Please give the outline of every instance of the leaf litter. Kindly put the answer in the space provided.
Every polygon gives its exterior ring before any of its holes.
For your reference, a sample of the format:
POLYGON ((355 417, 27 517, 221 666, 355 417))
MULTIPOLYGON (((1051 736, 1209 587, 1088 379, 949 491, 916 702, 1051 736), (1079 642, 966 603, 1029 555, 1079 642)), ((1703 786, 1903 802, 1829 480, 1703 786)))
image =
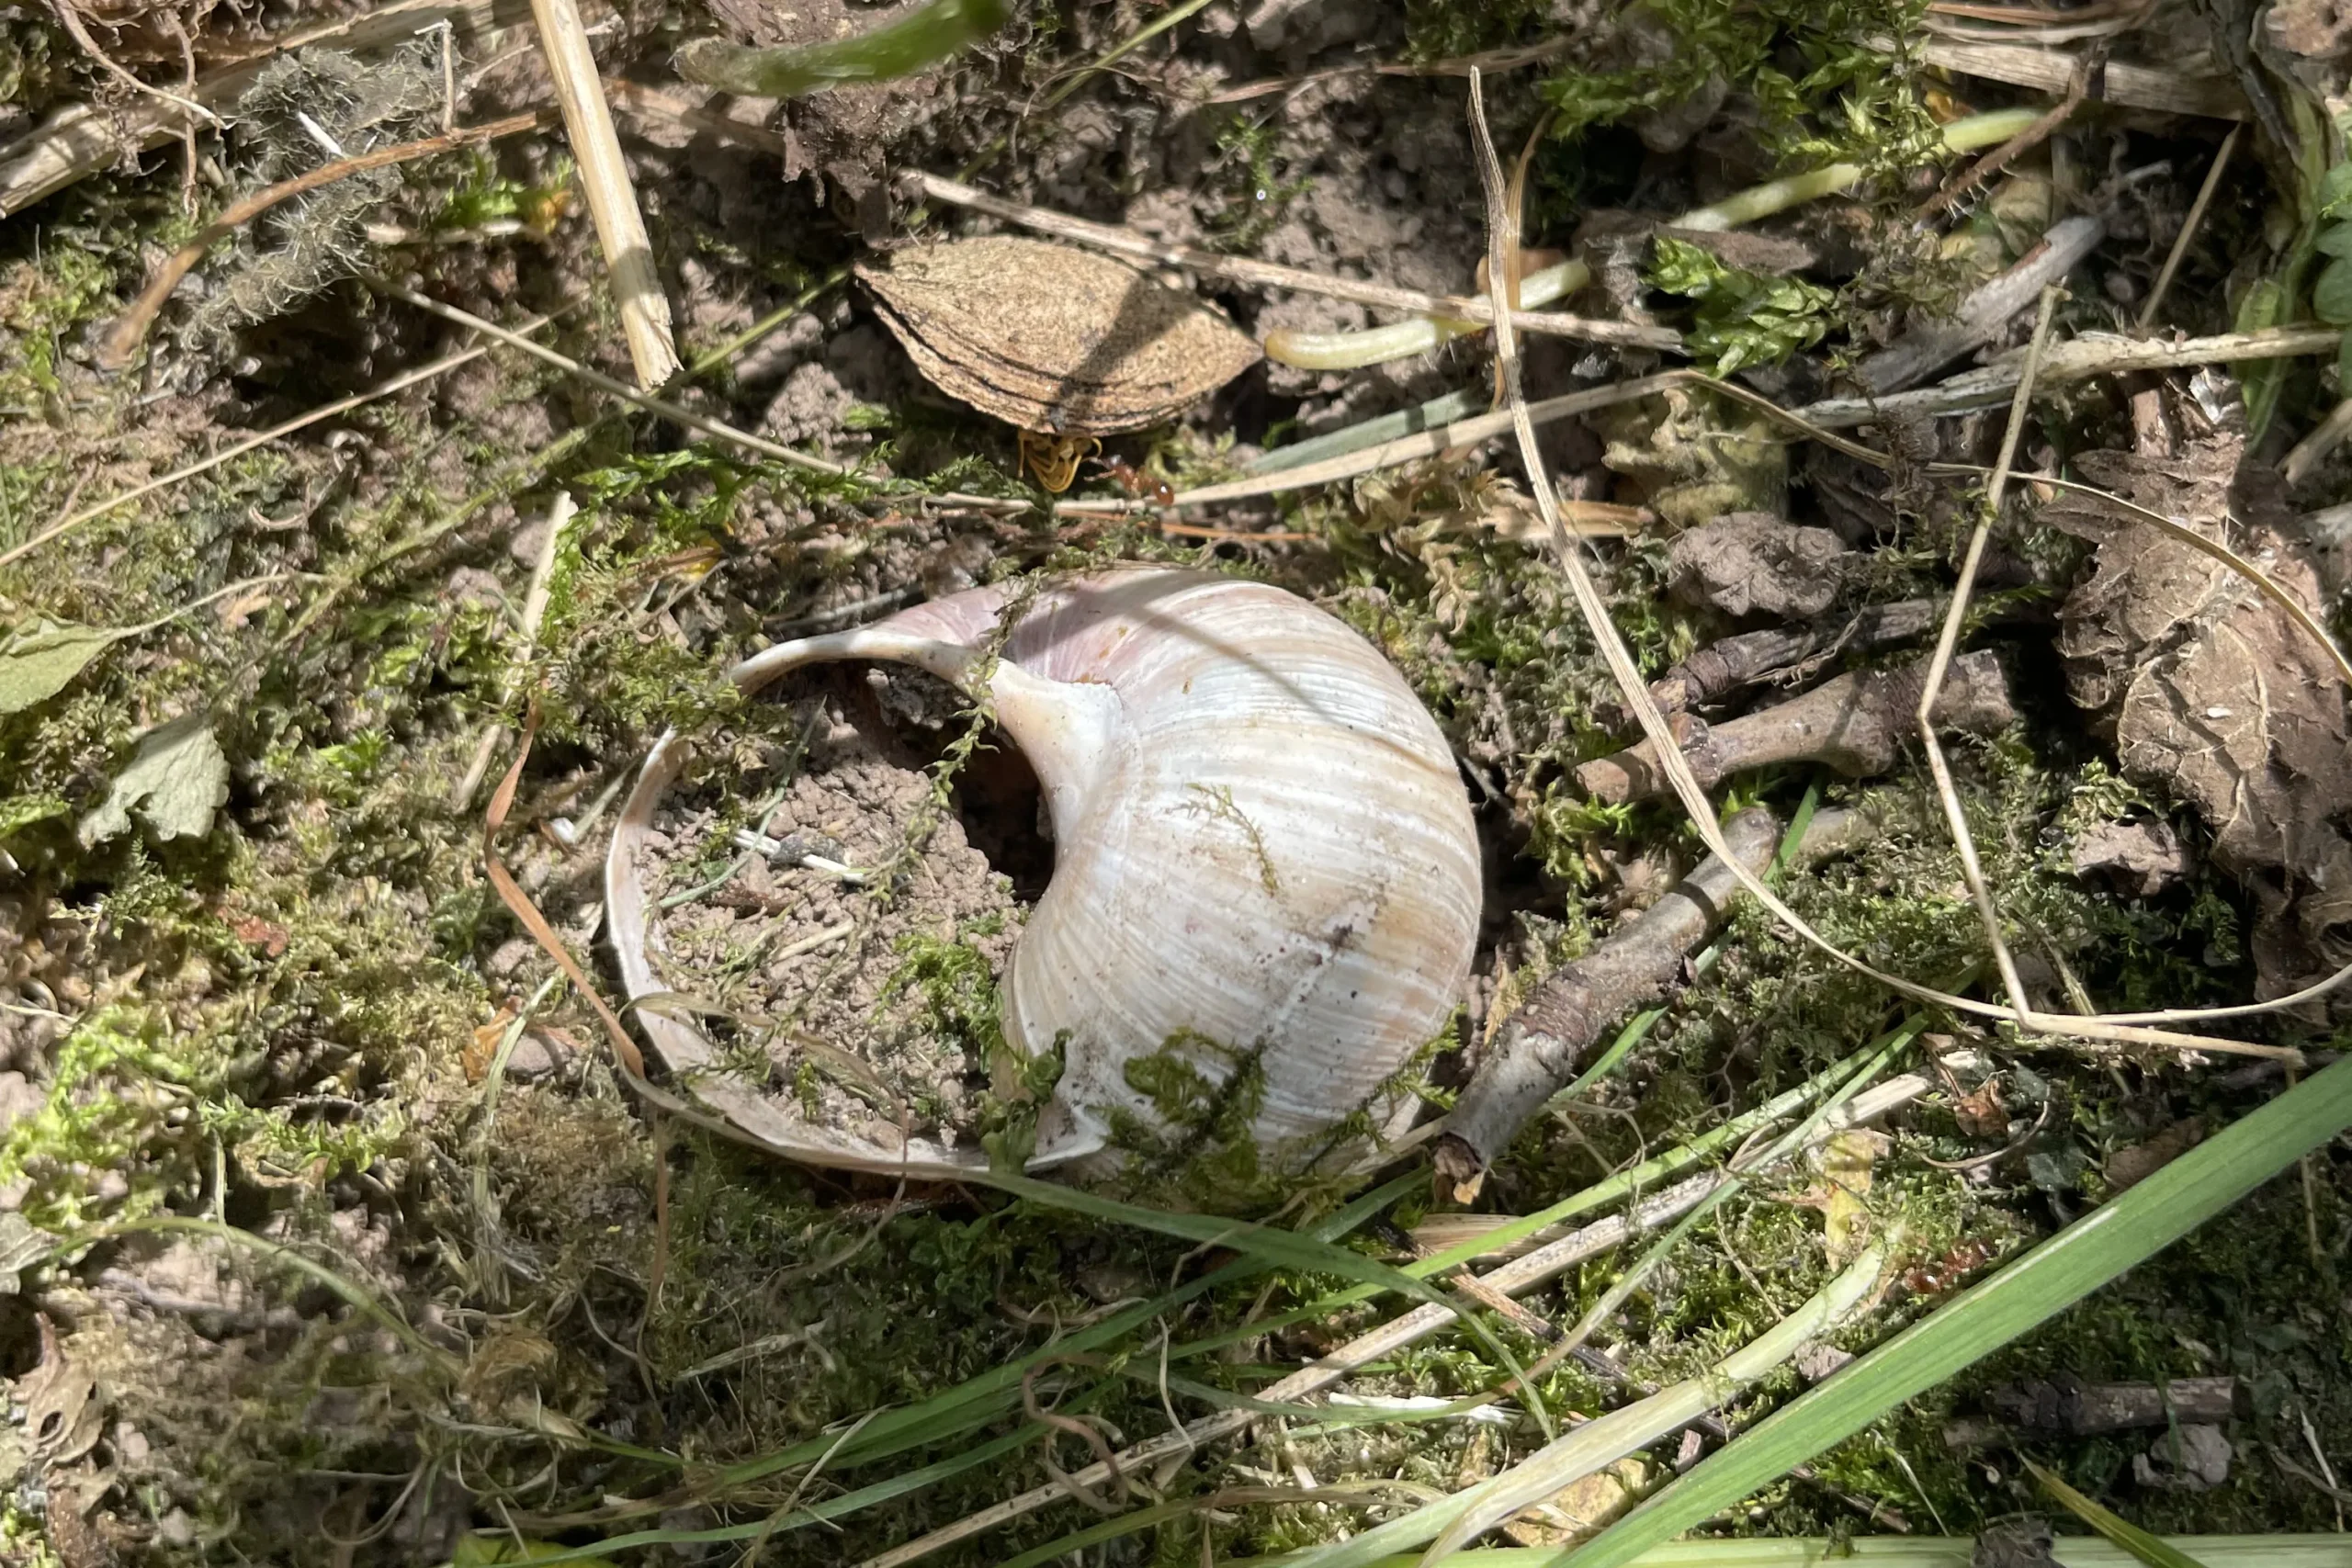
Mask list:
MULTIPOLYGON (((462 1559, 469 1523, 579 1540, 612 1512, 753 1529, 777 1508, 828 1494, 869 1420, 1010 1360, 1193 1261, 1029 1207, 977 1213, 958 1195, 836 1186, 749 1161, 672 1123, 656 1153, 629 1101, 593 1059, 510 1076, 493 1124, 469 1100, 537 963, 492 907, 485 917, 471 823, 439 806, 467 757, 521 716, 483 694, 509 689, 511 640, 498 628, 534 499, 513 494, 543 479, 595 499, 554 570, 558 635, 543 663, 514 671, 569 728, 524 774, 515 873, 583 955, 597 918, 589 861, 605 774, 650 732, 704 700, 711 670, 775 633, 775 622, 870 610, 1058 556, 1175 553, 1150 527, 1007 521, 862 486, 883 470, 1012 497, 991 434, 905 395, 904 364, 887 332, 951 395, 1016 420, 1072 424, 1064 385, 1086 379, 1057 345, 1066 300, 1005 306, 1023 269, 987 274, 901 311, 882 279, 975 241, 903 246, 855 304, 800 290, 804 276, 839 275, 852 220, 866 241, 895 240, 891 167, 943 166, 1001 123, 1018 152, 984 176, 1018 195, 1291 263, 1457 290, 1472 276, 1458 96, 1449 84, 1349 73, 1398 28, 1496 39, 1493 17, 1363 16, 1348 5, 1170 14, 1174 45, 1081 66, 1127 39, 1105 9, 1028 17, 969 69, 787 105, 784 172, 649 124, 633 157, 684 315, 704 342, 805 297, 789 327, 695 396, 751 423, 784 407, 771 381, 827 391, 801 402, 872 455, 867 473, 838 483, 729 469, 650 429, 578 424, 569 396, 507 366, 410 400, 280 468, 223 474, 173 514, 131 513, 59 558, 59 582, 120 581, 120 602, 11 581, 0 693, 42 727, 2 802, 12 886, 6 1044, 37 1100, 61 1050, 108 1100, 53 1106, 12 1135, 44 1180, 80 1179, 92 1213, 159 1201, 272 1227, 299 1215, 322 1257, 366 1258, 426 1331, 471 1351, 465 1397, 515 1413, 536 1406, 601 1441, 715 1465, 814 1442, 789 1488, 673 1486, 660 1465, 481 1431, 482 1410, 445 1413, 344 1333, 324 1359, 287 1356, 290 1405, 225 1393, 191 1333, 174 1373, 237 1427, 206 1448, 186 1424, 129 1490, 113 1494, 119 1544, 168 1561, 204 1522, 247 1541, 367 1535, 363 1556, 462 1559), (489 496, 394 570, 372 561, 324 635, 271 652, 269 615, 101 664, 79 623, 129 623, 214 591, 230 549, 345 571, 353 539, 410 538, 396 509, 426 493, 489 496), (1217 85, 1231 72, 1338 73, 1286 85, 1278 113, 1216 119, 1217 85), (473 1157, 498 1201, 480 1214, 441 1168, 473 1157), (196 699, 212 723, 141 728, 196 699), (217 1046, 227 1067, 208 1080, 181 1054, 217 1046), (262 1456, 232 1477, 182 1457, 262 1456), (399 1217, 396 1265, 366 1240, 399 1217), (643 1250, 657 1233, 675 1267, 652 1277, 643 1250), (1043 75, 996 104, 984 96, 1034 66, 1043 75), (220 668, 244 671, 225 694, 206 683, 220 668)), ((2019 687, 2016 709, 1951 754, 1998 885, 2014 895, 2021 956, 2039 988, 2079 983, 2100 998, 2224 995, 2230 964, 2328 937, 2324 818, 2289 796, 2347 797, 2325 762, 2330 672, 2257 636, 2265 607, 2191 561, 2137 563, 2130 533, 2096 514, 2097 600, 2070 557, 2026 534, 2006 616, 1972 624, 1970 649, 1999 651, 2019 687), (2038 659, 2060 630, 2114 731, 2086 740, 2038 659), (2249 939, 2233 878, 2253 877, 2249 939)), ((680 793, 666 889, 674 1001, 793 1111, 835 1126, 922 1115, 967 1134, 986 1079, 986 978, 1019 904, 952 808, 917 833, 936 795, 922 755, 865 758, 832 732, 838 707, 772 816, 749 807, 771 787, 785 739, 726 720, 701 792, 680 793), (807 863, 874 869, 922 837, 895 901, 807 863), (770 1046, 812 1018, 827 1048, 859 1044, 880 1091, 820 1052, 770 1046), (735 834, 806 852, 744 862, 735 834)), ((1492 839, 1495 984, 1474 998, 1466 1032, 1491 1041, 1538 976, 1673 881, 1689 846, 1641 811, 1609 807, 1574 789, 1576 769, 1624 744, 1555 575, 1514 541, 1421 525, 1489 474, 1457 462, 1231 510, 1206 555, 1329 598, 1411 673, 1479 789, 1492 839)), ((1784 430, 1693 390, 1546 433, 1562 483, 1637 531, 1597 551, 1612 606, 1649 675, 1722 640, 1726 616, 1824 614, 1883 591, 1932 608, 1948 578, 1944 536, 1962 499, 1914 473, 1842 541, 1890 547, 1722 562, 1691 594, 1670 593, 1674 550, 1652 525, 1760 509, 1780 527, 1827 509, 1811 482, 1791 484, 1784 430)), ((1839 1202, 1833 1249, 1843 1255, 1883 1213, 1926 1223, 1928 1256, 1973 1256, 1961 1231, 1987 1224, 2026 1230, 2113 1194, 2115 1159, 2180 1123, 2185 1102, 2226 1121, 2271 1080, 2194 1079, 2128 1063, 2109 1084, 1991 1034, 1942 1048, 1979 1089, 1953 1107, 1931 1103, 1892 1124, 1869 1189, 1839 1202)), ((1490 1189, 1498 1222, 1799 1079, 1883 1021, 1883 997, 1808 966, 1767 925, 1736 914, 1715 972, 1680 971, 1618 1071, 1514 1145, 1490 1189)), ((1905 209, 1937 183, 1908 148, 1926 128, 1878 51, 1850 58, 1833 41, 1803 90, 1742 20, 1716 57, 1670 47, 1633 135, 1652 150, 1636 188, 1590 72, 1544 88, 1591 130, 1539 144, 1530 220, 1544 239, 1611 201, 1664 212, 1780 166, 1762 157, 1764 109, 1816 91, 1850 93, 1858 150, 1829 118, 1797 162, 1867 153, 1862 189, 1905 209)), ((1860 200, 1703 255, 1633 240, 1611 269, 1626 308, 1684 321, 1698 347, 1789 403, 1834 366, 1809 352, 1840 333, 1853 351, 1901 340, 1935 311, 1856 280, 1860 200), (1639 293, 1644 255, 1690 307, 1639 293)), ((2267 1201, 2244 1213, 2258 1271, 2213 1236, 2193 1270, 2216 1314, 2128 1280, 2096 1309, 2120 1332, 2054 1334, 2032 1351, 2139 1378, 2198 1371, 2197 1357, 2258 1357, 2332 1387, 2300 1313, 2322 1299, 2299 1266, 2341 1213, 2323 1161, 2309 1213, 2267 1201)), ((1208 333, 1202 364, 1152 366, 1102 406, 1181 423, 1121 446, 1157 473, 1215 479, 1292 421, 1321 432, 1459 384, 1484 401, 1474 339, 1441 358, 1361 377, 1235 378, 1256 350, 1186 285, 1170 302, 1208 333)), ((563 186, 537 143, 386 186, 388 209, 357 240, 398 276, 417 256, 434 288, 492 315, 594 275, 578 222, 529 225, 526 238, 481 228, 563 186)), ((1169 1520, 1157 1545, 1178 1553, 1277 1551, 1326 1540, 1362 1516, 1343 1488, 1366 1474, 1452 1490, 1477 1477, 1444 1420, 1337 1437, 1299 1423, 1157 1477, 1180 1511, 1241 1469, 1338 1483, 1318 1506, 1255 1501, 1169 1520)), ((1754 1327, 1751 1276, 1816 1280, 1831 1248, 1819 1220, 1746 1204, 1717 1239, 1692 1237, 1625 1307, 1607 1346, 1641 1378, 1685 1375, 1709 1337, 1754 1327)), ((1947 974, 1976 956, 1949 855, 1906 829, 1790 895, 1860 952, 1905 974, 1947 974)), ((1226 1361, 1192 1359, 1218 1390, 1255 1387, 1253 1363, 1311 1359, 1340 1319, 1278 1325, 1289 1276, 1171 1311, 1158 1378, 1135 1397, 1063 1365, 1074 1402, 1156 1432, 1192 1394, 1185 1337, 1224 1331, 1226 1361)), ((1766 1498, 1777 1531, 1877 1525, 1918 1496, 1959 1527, 2031 1499, 1978 1480, 1906 1427, 1766 1498)), ((261 330, 230 326, 219 363, 167 356, 164 368, 192 384, 297 395, 368 356, 407 353, 410 329, 338 285, 325 307, 261 330)), ((1993 217, 2033 208, 2032 235, 1963 215, 1951 233, 1984 254, 1987 273, 2019 257, 2099 165, 2144 152, 2144 133, 2095 117, 2076 122, 2034 186, 1996 186, 1993 217)), ((1370 1398, 1407 1400, 1474 1393, 1492 1372, 1459 1343, 1434 1340, 1351 1378, 1370 1398)), ((1815 694, 1888 673, 1881 646, 1832 626, 1758 671, 1815 694)), ((2118 306, 2157 259, 2132 249, 2182 205, 2177 179, 2149 178, 2143 224, 2125 212, 2098 265, 2118 306)), ((1029 1474, 1019 1456, 901 1503, 892 1539, 1004 1495, 1029 1474)), ((2233 1475, 2256 1502, 2124 1493, 2165 1519, 2224 1522, 2250 1506, 2308 1518, 2312 1500, 2233 1475)), ((2315 608, 2291 522, 2243 506, 2233 540, 2315 608)), ((1250 330, 1364 324, 1360 310, 1218 297, 1250 330)), ((1982 458, 1981 422, 1881 434, 1923 461, 1982 458)), ((2177 517, 2217 516, 2189 477, 2102 481, 2177 517)), ((2191 256, 2177 320, 2213 331, 2219 246, 2191 256)), ((68 332, 26 332, 27 362, 58 344, 77 416, 100 404, 68 332)), ((1709 687, 1689 701, 1720 727, 1789 694, 1709 687)), ((2086 389, 2044 405, 2116 446, 2117 408, 2086 389)), ((1578 348, 1529 374, 1581 387, 1621 369, 1578 348)), ((173 1390, 107 1375, 148 1424, 166 1431, 173 1390)), ((1783 761, 1736 787, 1776 801, 1818 773, 1783 761)), ((118 1296, 76 1332, 96 1346, 108 1314, 141 1323, 176 1309, 118 1296)), ((1543 1399, 1599 1412, 1620 1384, 1558 1382, 1543 1399)), ((817 49, 872 17, 820 6, 804 22, 817 49)), ((772 1555, 840 1561, 840 1539, 760 1538, 772 1555)), ((1635 35, 1727 21, 1685 6, 1627 23, 1635 35)), ((1534 1302, 1537 1324, 1579 1306, 1585 1280, 1534 1302)), ((1581 45, 1555 21, 1520 19, 1556 57, 1581 45)), ((590 1033, 575 999, 528 1029, 590 1033)), ((1898 723, 1868 768, 1908 768, 1898 723)), ((71 1279, 26 1255, 28 1292, 71 1279)), ((2202 129, 2164 144, 2193 175, 2202 129)), ((1048 1540, 1050 1517, 994 1556, 1048 1540)))
MULTIPOLYGON (((2352 962, 2352 744, 2345 693, 2331 665, 2238 575, 2187 545, 2130 522, 2096 498, 2068 494, 2041 509, 2043 521, 2095 542, 2095 570, 2062 604, 2059 645, 2074 700, 2110 727, 2124 774, 2192 806, 2209 827, 2215 861, 2253 892, 2256 908, 2252 953, 2263 998, 2290 994, 2352 962)), ((2089 480, 2231 546, 2317 615, 2325 608, 2315 556, 2283 507, 2274 479, 2245 462, 2243 435, 2220 430, 2188 442, 2177 457, 2109 450, 2079 454, 2076 465, 2089 480)))

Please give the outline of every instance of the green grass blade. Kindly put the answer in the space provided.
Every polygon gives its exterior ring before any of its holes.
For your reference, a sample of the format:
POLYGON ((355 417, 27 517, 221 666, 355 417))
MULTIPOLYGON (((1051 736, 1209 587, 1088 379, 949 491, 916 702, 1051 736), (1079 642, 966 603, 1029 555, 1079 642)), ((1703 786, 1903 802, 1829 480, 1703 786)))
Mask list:
POLYGON ((2148 1568, 2204 1568, 2196 1558, 2132 1524, 2076 1489, 2051 1471, 2029 1459, 2024 1465, 2047 1493, 2098 1533, 2148 1568))
MULTIPOLYGON (((1756 1132, 1839 1091, 1857 1073, 1865 1069, 1887 1041, 1882 1037, 1820 1075, 1679 1146, 1571 1195, 1558 1202, 1404 1267, 1402 1271, 1423 1279, 1470 1263, 1482 1255, 1505 1248, 1544 1229, 1644 1192, 1700 1165, 1723 1148, 1735 1146, 1756 1132)), ((1171 1359, 1197 1356, 1301 1322, 1317 1319, 1379 1294, 1378 1287, 1358 1285, 1226 1333, 1187 1341, 1170 1350, 1171 1359)))
MULTIPOLYGON (((1737 1501, 2043 1322, 2219 1213, 2352 1123, 2352 1057, 2300 1084, 2109 1202, 1796 1399, 1572 1553, 1575 1568, 1617 1568, 1737 1501)), ((1562 1553, 1528 1563, 1569 1562, 1571 1554, 1562 1553)))
POLYGON ((1496 1360, 1515 1374, 1522 1373, 1514 1358, 1469 1306, 1412 1274, 1311 1236, 1243 1221, 1147 1208, 1098 1194, 1021 1176, 993 1172, 978 1179, 1034 1202, 1204 1244, 1222 1246, 1284 1268, 1349 1278, 1378 1291, 1394 1292, 1453 1311, 1496 1360))
MULTIPOLYGON (((1728 1539, 1675 1542, 1649 1549, 1634 1560, 1633 1568, 1973 1568, 1975 1542, 1969 1537, 1904 1537, 1728 1539)), ((2171 1538, 2174 1547, 2194 1552, 2197 1562, 2236 1568, 2352 1568, 2352 1535, 2214 1536, 2171 1538)), ((1448 1568, 1548 1568, 1564 1561, 1560 1550, 1550 1548, 1487 1548, 1466 1551, 1448 1560, 1448 1568)), ((2053 1544, 2054 1560, 2064 1568, 2132 1568, 2133 1558, 2100 1538, 2062 1537, 2053 1544)), ((1226 1560, 1219 1568, 1281 1568, 1297 1558, 1293 1555, 1226 1560)), ((1401 1555, 1381 1558, 1365 1568, 1415 1568, 1416 1557, 1401 1555)))
MULTIPOLYGON (((870 1461, 923 1444, 962 1435, 1017 1404, 1020 1381, 1038 1362, 1110 1345, 1212 1290, 1234 1284, 1266 1271, 1272 1266, 1256 1258, 1246 1257, 1196 1277, 1152 1300, 1063 1336, 1048 1348, 1014 1360, 924 1401, 876 1416, 830 1462, 835 1470, 870 1461)), ((1304 1234, 1325 1243, 1344 1235, 1425 1182, 1426 1178, 1418 1171, 1398 1177, 1307 1226, 1304 1234)), ((710 1493, 740 1487, 800 1463, 812 1462, 831 1450, 832 1438, 821 1436, 725 1469, 716 1476, 710 1493)))

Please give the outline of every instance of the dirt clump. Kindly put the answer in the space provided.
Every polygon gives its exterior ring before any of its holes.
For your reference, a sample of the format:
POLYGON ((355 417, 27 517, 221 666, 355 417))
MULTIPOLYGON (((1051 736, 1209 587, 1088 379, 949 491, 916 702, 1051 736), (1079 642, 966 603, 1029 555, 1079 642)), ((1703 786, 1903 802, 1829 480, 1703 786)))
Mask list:
MULTIPOLYGON (((696 1013, 695 1022, 789 1117, 875 1144, 896 1145, 902 1132, 955 1145, 975 1130, 988 1076, 986 1027, 970 1029, 970 1010, 992 1010, 993 988, 1025 913, 1010 883, 970 841, 935 780, 888 732, 873 704, 852 701, 840 681, 803 682, 766 711, 780 717, 780 738, 718 737, 708 754, 725 760, 668 798, 649 840, 648 886, 657 906, 649 942, 660 973, 696 1013), (729 764, 749 753, 761 763, 749 771, 729 764)), ((922 683, 925 705, 958 700, 936 682, 892 671, 891 687, 922 683)))

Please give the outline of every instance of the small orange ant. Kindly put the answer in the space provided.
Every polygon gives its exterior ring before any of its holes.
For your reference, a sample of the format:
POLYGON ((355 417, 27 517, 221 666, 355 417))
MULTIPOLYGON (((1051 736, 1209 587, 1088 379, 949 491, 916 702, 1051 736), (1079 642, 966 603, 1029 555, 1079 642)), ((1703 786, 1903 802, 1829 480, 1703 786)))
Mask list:
POLYGON ((1158 506, 1173 505, 1176 491, 1169 481, 1145 473, 1120 458, 1103 459, 1101 465, 1107 476, 1131 497, 1147 500, 1158 506))

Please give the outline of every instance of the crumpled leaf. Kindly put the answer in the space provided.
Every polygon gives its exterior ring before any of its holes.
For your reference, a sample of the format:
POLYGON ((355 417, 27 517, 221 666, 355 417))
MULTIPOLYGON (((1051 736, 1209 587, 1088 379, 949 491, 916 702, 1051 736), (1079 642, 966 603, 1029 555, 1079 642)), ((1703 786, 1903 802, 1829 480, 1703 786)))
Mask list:
POLYGON ((203 836, 209 831, 215 812, 228 800, 229 764, 214 733, 209 714, 200 710, 146 731, 128 766, 116 777, 106 801, 81 818, 78 839, 85 849, 116 837, 130 828, 133 814, 158 840, 203 836))
MULTIPOLYGON (((2123 773, 2195 807, 2212 832, 2214 863, 2246 885, 2257 908, 2251 945, 2260 997, 2278 997, 2324 977, 2352 959, 2352 834, 2338 817, 2352 795, 2352 728, 2337 672, 2308 638, 2236 572, 2088 495, 2067 495, 2043 509, 2042 520, 2098 542, 2097 570, 2062 606, 2061 648, 2075 701, 2111 722, 2123 773)), ((2082 454, 2077 467, 2089 481, 2222 539, 2318 614, 2324 602, 2315 558, 2298 531, 2273 474, 2241 466, 2243 435, 2230 431, 2191 442, 2177 457, 2109 452, 2082 454)))
POLYGON ((1767 513, 1732 513, 1679 535, 1669 547, 1669 587, 1678 597, 1706 604, 1735 617, 1761 614, 1782 619, 1804 619, 1819 614, 1834 603, 1843 583, 1845 549, 1838 535, 1826 529, 1797 526, 1767 513))
POLYGON ((89 1453, 104 1431, 105 1408, 96 1379, 66 1354, 52 1325, 44 1314, 35 1316, 43 1356, 38 1365, 15 1385, 15 1399, 25 1410, 23 1427, 36 1460, 46 1467, 60 1468, 89 1453))
POLYGON ((12 1211, 0 1213, 0 1295, 14 1295, 21 1290, 21 1272, 41 1260, 55 1245, 55 1239, 33 1227, 21 1214, 12 1211))
POLYGON ((0 715, 14 714, 34 705, 59 692, 111 643, 126 634, 119 631, 40 619, 29 627, 15 631, 0 648, 0 715))
POLYGON ((1786 515, 1788 493, 1788 447, 1762 417, 1736 408, 1706 389, 1677 386, 1654 398, 1597 412, 1592 423, 1605 439, 1604 465, 1645 487, 1647 504, 1664 521, 1677 528, 1693 527, 1729 513, 1758 511, 1786 515))

